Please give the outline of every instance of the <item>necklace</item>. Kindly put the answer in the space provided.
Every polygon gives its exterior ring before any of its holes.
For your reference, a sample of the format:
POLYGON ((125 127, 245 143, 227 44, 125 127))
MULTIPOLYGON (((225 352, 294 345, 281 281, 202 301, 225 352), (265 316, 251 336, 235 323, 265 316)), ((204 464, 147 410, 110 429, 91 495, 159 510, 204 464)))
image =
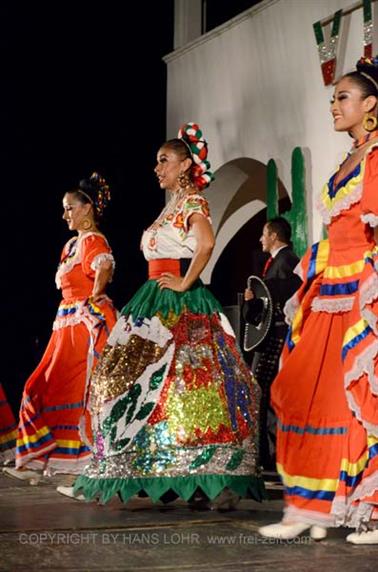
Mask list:
POLYGON ((157 237, 159 229, 171 223, 179 212, 184 199, 193 192, 192 187, 188 186, 172 193, 172 195, 158 217, 147 230, 148 232, 148 248, 151 250, 156 250, 157 246, 157 237), (192 192, 189 192, 191 188, 192 192))
POLYGON ((375 130, 370 132, 362 137, 356 140, 355 141, 352 148, 354 150, 356 150, 367 142, 371 139, 378 137, 378 130, 375 130))
POLYGON ((191 187, 187 186, 189 187, 181 188, 177 191, 172 193, 172 195, 166 205, 163 209, 158 217, 150 227, 152 229, 156 229, 162 226, 167 222, 172 221, 173 216, 178 209, 178 207, 184 198, 189 194, 188 190, 191 187))

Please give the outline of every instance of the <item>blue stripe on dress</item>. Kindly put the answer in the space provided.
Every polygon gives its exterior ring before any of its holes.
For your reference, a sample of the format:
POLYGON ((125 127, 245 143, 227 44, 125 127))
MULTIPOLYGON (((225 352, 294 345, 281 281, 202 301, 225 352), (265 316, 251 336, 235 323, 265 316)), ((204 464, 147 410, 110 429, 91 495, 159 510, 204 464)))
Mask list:
POLYGON ((90 453, 90 450, 88 446, 82 445, 82 446, 74 448, 64 447, 56 447, 51 454, 55 456, 57 454, 62 454, 74 456, 79 455, 85 453, 90 453))
POLYGON ((369 448, 369 460, 378 455, 378 443, 369 448))
POLYGON ((303 434, 308 433, 312 435, 322 435, 320 436, 329 435, 342 435, 348 433, 348 428, 343 426, 337 427, 315 427, 308 425, 302 427, 294 425, 286 425, 278 420, 277 424, 279 429, 283 432, 292 432, 298 434, 303 434))
POLYGON ((41 445, 49 441, 52 441, 52 437, 50 433, 49 433, 39 439, 35 442, 28 442, 24 445, 20 446, 17 446, 17 454, 21 454, 30 450, 39 448, 41 445))
POLYGON ((311 250, 311 255, 310 259, 308 272, 307 277, 309 279, 313 278, 316 274, 316 262, 318 251, 319 243, 316 243, 312 245, 311 250))
POLYGON ((68 315, 73 314, 77 311, 77 307, 76 305, 68 308, 59 308, 57 314, 58 317, 64 317, 68 315))
POLYGON ((350 282, 338 284, 322 284, 320 288, 320 296, 346 295, 352 294, 357 292, 359 284, 359 280, 355 280, 350 282))
POLYGON ((366 337, 368 336, 371 331, 371 329, 368 325, 360 334, 356 336, 345 345, 344 346, 342 350, 342 360, 345 360, 345 358, 348 352, 352 349, 366 337))
POLYGON ((286 494, 293 496, 299 496, 303 497, 307 499, 312 499, 325 500, 332 501, 335 495, 335 491, 311 490, 307 489, 297 486, 292 487, 285 487, 286 494))
POLYGON ((328 194, 331 199, 333 199, 336 195, 338 191, 341 187, 344 187, 349 180, 357 176, 360 172, 361 167, 361 163, 359 163, 352 172, 351 172, 345 177, 334 187, 334 181, 339 171, 339 170, 332 176, 328 182, 328 194))
POLYGON ((78 425, 57 425, 55 426, 50 427, 51 432, 52 431, 61 430, 72 430, 76 431, 79 429, 78 425))
POLYGON ((356 486, 361 480, 362 479, 363 471, 362 471, 357 475, 353 476, 347 475, 349 474, 345 471, 341 471, 339 479, 344 482, 347 486, 352 488, 356 486))
POLYGON ((68 409, 75 409, 83 407, 84 403, 83 401, 75 403, 51 406, 43 408, 43 412, 47 412, 63 410, 68 409))

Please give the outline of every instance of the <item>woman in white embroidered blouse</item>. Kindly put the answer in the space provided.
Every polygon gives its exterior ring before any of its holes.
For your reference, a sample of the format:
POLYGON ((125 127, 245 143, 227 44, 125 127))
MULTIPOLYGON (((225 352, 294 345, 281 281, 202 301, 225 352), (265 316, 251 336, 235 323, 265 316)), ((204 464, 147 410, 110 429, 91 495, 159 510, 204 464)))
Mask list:
POLYGON ((94 443, 94 456, 90 464, 76 481, 74 487, 58 487, 59 492, 77 498, 95 498, 101 496, 105 502, 118 492, 124 503, 137 492, 165 502, 179 496, 196 506, 209 506, 212 501, 217 508, 231 508, 242 495, 262 499, 263 487, 257 453, 257 418, 259 402, 259 389, 237 347, 234 333, 218 302, 200 280, 200 275, 209 260, 214 244, 214 238, 207 201, 201 192, 212 180, 207 159, 207 145, 197 124, 189 123, 181 128, 177 138, 166 142, 158 151, 155 171, 161 188, 170 193, 170 199, 160 215, 143 234, 142 247, 149 269, 149 279, 125 307, 110 337, 92 378, 91 397, 94 443), (81 488, 85 495, 76 495, 81 488))

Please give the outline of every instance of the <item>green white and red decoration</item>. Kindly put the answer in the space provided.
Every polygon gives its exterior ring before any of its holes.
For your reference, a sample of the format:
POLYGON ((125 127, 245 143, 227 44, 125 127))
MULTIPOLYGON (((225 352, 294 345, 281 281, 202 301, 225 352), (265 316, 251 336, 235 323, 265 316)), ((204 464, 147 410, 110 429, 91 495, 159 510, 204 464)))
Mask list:
POLYGON ((363 0, 363 24, 364 46, 364 56, 367 58, 372 58, 372 54, 373 50, 372 51, 373 35, 373 26, 372 9, 371 0, 363 0))
POLYGON ((334 13, 332 28, 330 38, 326 42, 321 22, 321 21, 316 22, 313 26, 315 34, 324 82, 325 86, 332 84, 335 76, 337 46, 338 44, 342 10, 339 10, 334 13))

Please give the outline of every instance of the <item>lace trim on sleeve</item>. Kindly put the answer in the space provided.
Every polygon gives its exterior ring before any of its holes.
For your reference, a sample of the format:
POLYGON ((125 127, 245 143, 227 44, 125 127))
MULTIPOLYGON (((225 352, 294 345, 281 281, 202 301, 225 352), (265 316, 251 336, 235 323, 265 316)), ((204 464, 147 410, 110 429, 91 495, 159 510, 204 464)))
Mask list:
POLYGON ((113 271, 115 267, 115 261, 113 255, 109 253, 103 253, 96 255, 90 266, 92 270, 96 271, 104 261, 110 261, 112 264, 113 271))
POLYGON ((57 289, 61 289, 61 281, 64 274, 68 273, 72 270, 74 266, 81 263, 82 259, 82 249, 83 239, 89 236, 94 235, 100 234, 96 232, 91 232, 84 235, 78 237, 74 237, 67 243, 66 248, 69 248, 69 245, 73 242, 75 242, 75 251, 72 257, 68 258, 59 264, 56 275, 55 280, 57 289))
POLYGON ((361 215, 361 219, 364 223, 369 225, 369 226, 374 228, 378 226, 378 216, 373 214, 374 213, 367 213, 369 214, 365 214, 361 215))
POLYGON ((211 223, 210 213, 209 210, 208 201, 202 196, 198 194, 194 194, 187 196, 183 204, 183 208, 181 212, 182 220, 182 225, 185 232, 188 232, 188 222, 191 215, 196 213, 201 215, 208 219, 211 223))

